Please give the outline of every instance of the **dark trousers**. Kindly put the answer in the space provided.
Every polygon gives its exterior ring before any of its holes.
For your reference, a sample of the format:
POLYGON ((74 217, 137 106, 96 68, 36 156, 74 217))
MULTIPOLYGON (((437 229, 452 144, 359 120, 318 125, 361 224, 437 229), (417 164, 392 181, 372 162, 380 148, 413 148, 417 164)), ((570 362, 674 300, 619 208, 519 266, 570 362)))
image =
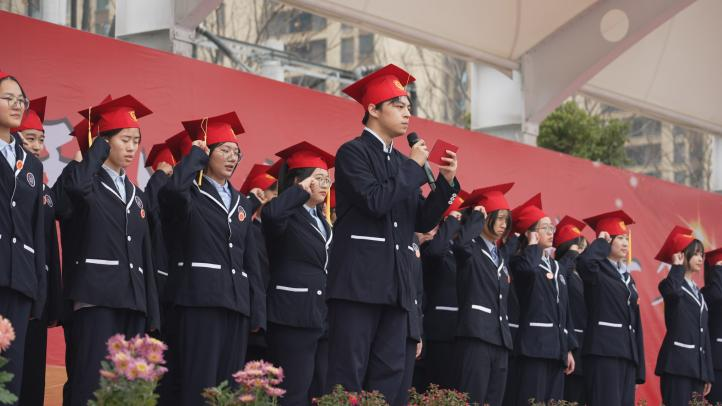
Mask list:
POLYGON ((586 393, 588 406, 607 406, 611 405, 628 406, 634 406, 635 398, 636 366, 632 361, 621 358, 588 355, 584 357, 584 373, 586 385, 586 393))
POLYGON ((86 406, 89 399, 94 399, 93 393, 99 386, 101 362, 108 355, 107 342, 110 337, 116 334, 123 334, 127 338, 143 334, 145 330, 146 322, 145 314, 137 311, 124 309, 117 309, 95 306, 80 309, 74 312, 73 325, 71 332, 71 339, 73 348, 72 373, 70 388, 70 404, 74 406, 86 406))
POLYGON ((278 400, 281 405, 310 405, 313 396, 312 387, 324 386, 322 382, 317 382, 327 370, 326 366, 328 360, 318 354, 328 353, 322 348, 328 345, 323 336, 323 329, 291 327, 273 323, 268 323, 267 341, 270 358, 274 365, 282 367, 284 371, 284 380, 280 386, 287 391, 283 397, 278 400))
POLYGON ((403 381, 406 357, 407 323, 408 312, 402 308, 388 305, 372 304, 340 300, 332 300, 328 302, 329 332, 329 350, 328 393, 336 385, 341 385, 349 391, 376 390, 383 394, 389 404, 393 406, 402 404, 395 400, 403 381))
POLYGON ((476 338, 466 337, 457 337, 455 341, 455 353, 453 357, 456 361, 456 369, 455 373, 458 391, 469 393, 470 403, 487 404, 491 406, 501 406, 504 396, 508 370, 508 360, 509 352, 506 348, 488 343, 476 338))
POLYGON ((534 398, 536 402, 548 402, 551 400, 562 400, 564 393, 564 380, 563 365, 560 360, 547 359, 518 356, 518 367, 519 385, 517 393, 516 405, 521 406, 525 406, 529 405, 529 400, 534 398))
POLYGON ((46 367, 47 333, 47 321, 43 319, 34 319, 29 321, 26 336, 22 386, 19 404, 21 406, 43 406, 44 402, 46 367))
POLYGON ((70 406, 70 402, 72 370, 73 353, 72 340, 72 310, 67 313, 62 322, 64 324, 62 325, 65 345, 65 366, 67 379, 63 386, 63 406, 70 406))
POLYGON ((408 405, 409 393, 414 377, 416 357, 416 352, 418 341, 408 338, 406 342, 406 347, 403 378, 396 397, 398 404, 408 405))
POLYGON ((704 387, 704 382, 697 379, 683 376, 667 374, 660 375, 660 385, 663 402, 666 406, 687 406, 692 398, 693 393, 702 394, 704 387))
MULTIPOLYGON (((457 373, 457 364, 454 356, 455 350, 453 341, 424 341, 424 366, 428 383, 433 383, 442 388, 449 389, 455 388, 456 381, 455 377, 457 373)), ((417 388, 422 391, 425 388, 417 388)))
POLYGON ((163 313, 161 335, 161 339, 168 347, 165 354, 166 366, 168 370, 159 383, 158 388, 159 397, 158 404, 162 406, 174 406, 178 404, 181 385, 180 383, 178 353, 179 324, 177 311, 174 305, 169 303, 162 303, 163 313))
POLYGON ((248 317, 235 311, 216 307, 191 307, 177 306, 176 310, 179 318, 178 355, 180 387, 180 398, 178 404, 191 406, 204 405, 205 403, 201 396, 203 389, 215 386, 226 380, 232 381, 232 374, 243 368, 250 325, 248 317))
POLYGON ((564 400, 571 402, 575 402, 581 405, 586 404, 586 397, 585 380, 583 376, 573 374, 571 375, 565 376, 564 391, 564 400))
POLYGON ((519 377, 518 366, 518 362, 517 364, 518 357, 511 353, 509 354, 508 369, 507 378, 505 392, 503 402, 502 401, 503 406, 515 406, 516 396, 519 386, 518 375, 519 377))
POLYGON ((6 389, 19 397, 21 390, 23 377, 24 357, 26 341, 26 335, 32 307, 32 299, 12 289, 5 287, 0 287, 0 315, 9 320, 12 325, 15 332, 15 339, 7 350, 2 353, 2 356, 8 359, 8 364, 4 367, 4 371, 14 375, 13 379, 6 385, 6 389))
POLYGON ((718 402, 722 402, 722 370, 714 370, 714 374, 715 380, 713 384, 710 392, 706 399, 710 402, 714 404, 718 402))

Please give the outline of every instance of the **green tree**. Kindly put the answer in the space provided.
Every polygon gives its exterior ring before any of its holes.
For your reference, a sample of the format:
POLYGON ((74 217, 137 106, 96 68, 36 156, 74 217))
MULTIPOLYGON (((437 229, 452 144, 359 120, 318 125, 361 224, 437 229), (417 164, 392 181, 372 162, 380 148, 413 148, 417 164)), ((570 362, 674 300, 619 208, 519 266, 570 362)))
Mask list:
POLYGON ((568 101, 560 106, 541 123, 537 140, 538 146, 575 156, 601 162, 613 166, 622 166, 629 162, 624 148, 629 132, 629 124, 619 119, 610 119, 590 114, 573 101, 568 101))

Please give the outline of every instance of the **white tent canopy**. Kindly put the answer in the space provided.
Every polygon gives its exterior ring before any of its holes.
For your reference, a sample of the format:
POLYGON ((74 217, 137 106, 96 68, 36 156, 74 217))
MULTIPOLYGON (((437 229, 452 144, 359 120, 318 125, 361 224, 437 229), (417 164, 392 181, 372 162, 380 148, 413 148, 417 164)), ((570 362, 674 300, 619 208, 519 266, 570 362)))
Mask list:
POLYGON ((282 0, 288 4, 412 43, 492 66, 507 74, 517 70, 521 75, 523 102, 523 122, 538 123, 564 99, 578 90, 617 104, 668 120, 722 134, 722 76, 718 73, 722 62, 722 1, 716 0, 454 0, 447 1, 427 0, 282 0))

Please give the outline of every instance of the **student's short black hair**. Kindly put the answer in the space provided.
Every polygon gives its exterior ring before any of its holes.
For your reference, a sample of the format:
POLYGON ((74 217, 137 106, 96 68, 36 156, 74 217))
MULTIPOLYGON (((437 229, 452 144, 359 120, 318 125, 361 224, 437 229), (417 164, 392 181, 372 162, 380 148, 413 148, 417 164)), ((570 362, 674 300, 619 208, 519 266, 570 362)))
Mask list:
MULTIPOLYGON (((375 109, 379 110, 382 109, 385 104, 391 104, 396 102, 400 100, 401 97, 406 97, 404 96, 398 96, 391 99, 384 101, 381 102, 375 105, 375 109)), ((366 108, 364 116, 362 120, 362 124, 366 125, 369 119, 370 115, 367 109, 366 108)))
POLYGON ((312 167, 302 168, 297 168, 289 170, 285 162, 282 166, 279 177, 279 188, 278 192, 279 194, 296 184, 296 180, 301 181, 307 178, 312 175, 316 168, 312 167))
MULTIPOLYGON (((526 236, 526 233, 523 233, 519 235, 517 248, 516 255, 521 255, 526 248, 529 244, 529 242, 526 236)), ((528 231, 535 231, 538 225, 538 221, 529 226, 527 230, 528 231)))

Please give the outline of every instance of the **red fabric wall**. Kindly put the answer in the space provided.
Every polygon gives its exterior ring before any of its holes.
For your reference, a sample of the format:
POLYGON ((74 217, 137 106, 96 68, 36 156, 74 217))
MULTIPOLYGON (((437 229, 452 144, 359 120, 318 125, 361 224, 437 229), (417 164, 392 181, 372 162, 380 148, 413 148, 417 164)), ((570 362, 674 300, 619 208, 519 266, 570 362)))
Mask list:
MULTIPOLYGON (((141 121, 144 150, 181 130, 180 121, 236 110, 246 130, 239 141, 244 156, 234 177, 234 185, 238 188, 251 165, 273 156, 276 150, 306 139, 332 152, 345 141, 360 134, 362 110, 355 102, 186 58, 6 13, 0 11, 0 69, 17 76, 30 98, 49 96, 46 120, 52 130, 48 132, 50 156, 45 163, 52 181, 61 167, 57 148, 71 140, 67 135, 68 123, 75 124, 81 117, 75 112, 97 103, 109 92, 115 97, 131 93, 155 112, 141 121)), ((509 194, 511 205, 518 204, 541 190, 546 212, 559 220, 565 213, 580 218, 623 207, 638 223, 633 228, 633 256, 641 265, 633 275, 640 289, 647 363, 647 384, 641 387, 637 397, 654 405, 660 402, 658 382, 653 372, 659 347, 664 334, 663 309, 656 286, 668 271, 652 258, 674 224, 687 225, 695 229, 708 248, 715 247, 722 234, 719 219, 722 196, 712 194, 572 157, 421 119, 414 118, 410 130, 419 133, 430 145, 438 136, 459 146, 459 179, 466 190, 490 184, 514 181, 516 185, 509 194)), ((55 328, 48 362, 62 363, 62 334, 55 328)), ((397 146, 403 152, 409 152, 404 139, 398 139, 397 146)))

